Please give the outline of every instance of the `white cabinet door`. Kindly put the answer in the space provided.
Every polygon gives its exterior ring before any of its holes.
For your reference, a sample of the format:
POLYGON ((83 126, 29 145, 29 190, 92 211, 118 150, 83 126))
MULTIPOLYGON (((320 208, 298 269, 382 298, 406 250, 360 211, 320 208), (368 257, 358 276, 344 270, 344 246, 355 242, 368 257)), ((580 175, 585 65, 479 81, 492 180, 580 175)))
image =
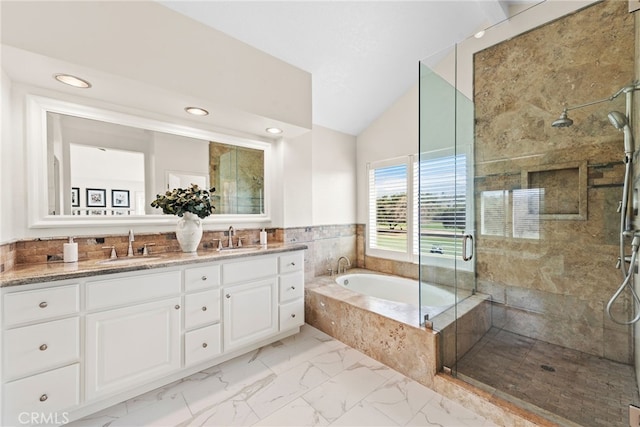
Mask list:
POLYGON ((269 336, 277 332, 278 328, 277 282, 275 277, 242 285, 223 288, 224 336, 224 350, 227 351, 247 345, 269 336))
POLYGON ((155 302, 86 315, 86 386, 87 400, 120 391, 137 385, 180 369, 181 363, 180 359, 181 299, 177 297, 155 302))

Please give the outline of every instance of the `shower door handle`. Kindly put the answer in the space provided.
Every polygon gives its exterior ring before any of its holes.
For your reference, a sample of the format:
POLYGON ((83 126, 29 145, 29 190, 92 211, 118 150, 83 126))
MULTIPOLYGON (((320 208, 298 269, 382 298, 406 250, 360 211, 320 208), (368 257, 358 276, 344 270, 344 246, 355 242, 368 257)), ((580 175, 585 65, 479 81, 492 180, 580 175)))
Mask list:
POLYGON ((463 235, 462 246, 462 259, 465 261, 470 261, 473 257, 474 252, 473 237, 471 234, 465 234, 463 235), (470 239, 471 245, 471 251, 469 255, 467 257, 467 243, 470 239))

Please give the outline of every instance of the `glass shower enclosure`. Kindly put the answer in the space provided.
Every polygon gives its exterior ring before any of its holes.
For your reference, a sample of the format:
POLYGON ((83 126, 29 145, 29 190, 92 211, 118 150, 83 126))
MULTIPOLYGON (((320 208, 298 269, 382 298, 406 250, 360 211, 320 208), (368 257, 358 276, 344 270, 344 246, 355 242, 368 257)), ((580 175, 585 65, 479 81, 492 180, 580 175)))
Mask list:
MULTIPOLYGON (((633 327, 611 321, 605 306, 623 281, 616 267, 620 238, 620 206, 625 178, 625 139, 608 118, 613 110, 640 124, 625 103, 624 93, 613 97, 622 87, 635 87, 635 20, 625 2, 603 1, 576 10, 576 2, 546 2, 525 8, 508 20, 490 27, 482 39, 471 37, 420 62, 420 142, 418 164, 420 282, 421 286, 421 319, 440 332, 440 364, 443 371, 560 424, 595 426, 627 426, 629 404, 640 404, 635 370, 633 327), (452 296, 449 304, 429 304, 431 288, 447 289, 452 296), (551 126, 568 106, 573 126, 551 126)), ((636 309, 628 291, 611 306, 615 318, 632 320, 636 309)), ((637 207, 634 200, 629 209, 636 225, 637 207)), ((630 254, 632 232, 623 245, 630 254)), ((638 164, 636 150, 629 158, 638 164)))

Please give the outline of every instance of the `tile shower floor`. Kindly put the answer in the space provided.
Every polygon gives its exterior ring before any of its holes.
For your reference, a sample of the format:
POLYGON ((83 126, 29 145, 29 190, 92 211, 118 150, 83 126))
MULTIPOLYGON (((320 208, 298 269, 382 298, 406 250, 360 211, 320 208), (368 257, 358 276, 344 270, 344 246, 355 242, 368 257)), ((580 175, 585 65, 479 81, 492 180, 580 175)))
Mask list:
POLYGON ((114 406, 68 425, 69 427, 96 426, 288 426, 394 426, 495 427, 493 423, 475 414, 459 404, 444 397, 306 324, 300 333, 114 406))
POLYGON ((458 373, 484 384, 583 426, 594 427, 628 427, 628 404, 640 402, 633 367, 519 335, 499 329, 493 328, 458 362, 458 373))

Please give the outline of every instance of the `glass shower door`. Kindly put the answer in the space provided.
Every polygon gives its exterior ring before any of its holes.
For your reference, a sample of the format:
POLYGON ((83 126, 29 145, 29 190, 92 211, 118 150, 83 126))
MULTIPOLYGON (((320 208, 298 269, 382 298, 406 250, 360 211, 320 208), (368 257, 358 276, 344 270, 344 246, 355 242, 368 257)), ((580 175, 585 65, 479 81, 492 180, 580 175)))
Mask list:
POLYGON ((420 319, 441 332, 441 359, 442 365, 454 370, 459 346, 457 330, 458 311, 465 309, 464 305, 457 304, 475 293, 475 282, 473 250, 474 243, 473 168, 473 105, 471 100, 456 88, 456 45, 421 62, 419 87, 420 99, 420 142, 418 163, 419 227, 418 251, 420 259, 420 319))

